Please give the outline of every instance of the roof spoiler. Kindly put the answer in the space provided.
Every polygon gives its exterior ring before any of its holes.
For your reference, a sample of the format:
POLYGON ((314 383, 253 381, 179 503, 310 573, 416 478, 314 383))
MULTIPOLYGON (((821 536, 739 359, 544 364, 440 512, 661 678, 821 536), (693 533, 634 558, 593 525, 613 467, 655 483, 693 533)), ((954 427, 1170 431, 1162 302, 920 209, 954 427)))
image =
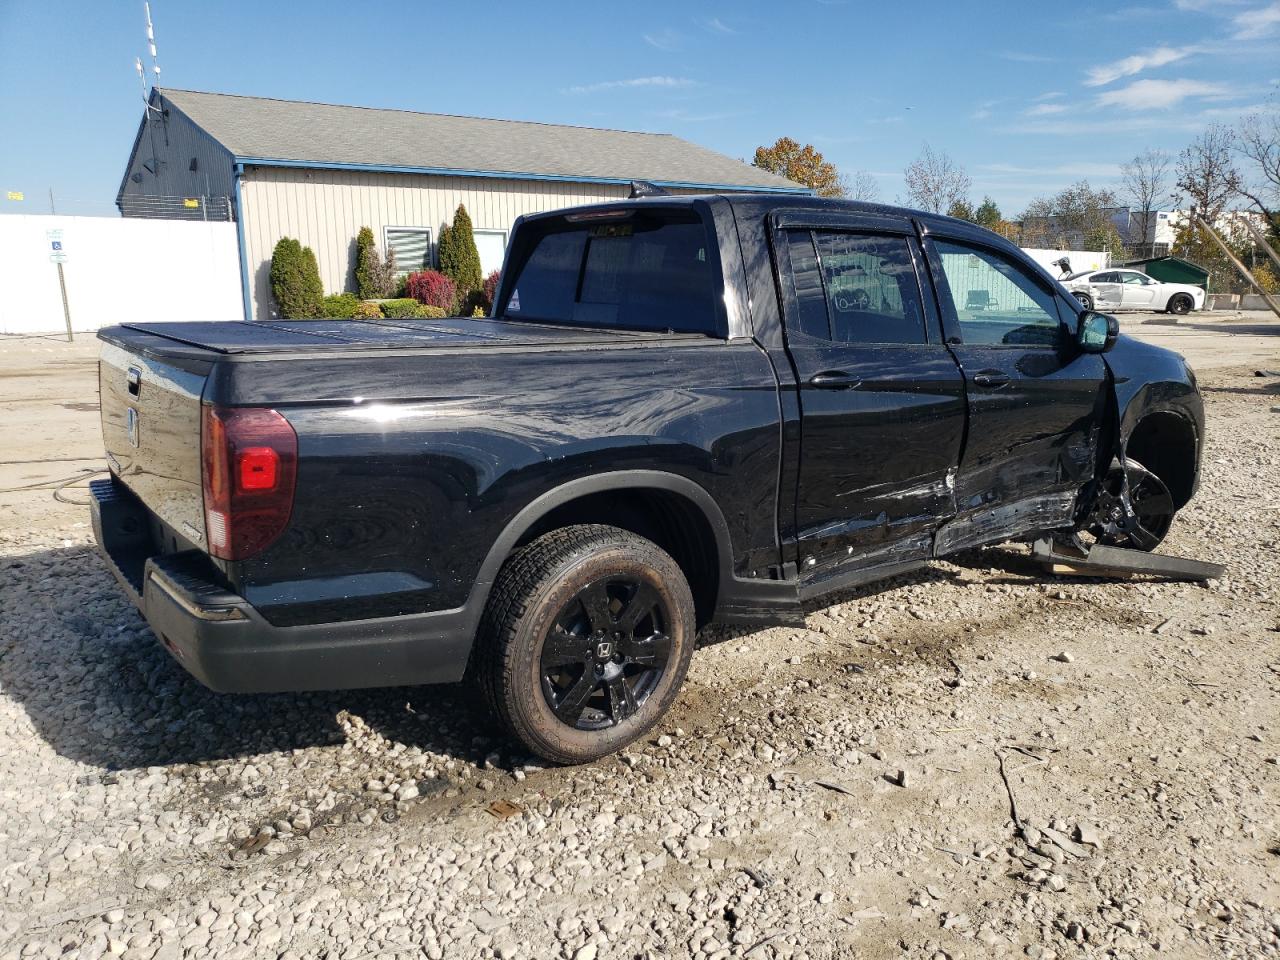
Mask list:
POLYGON ((638 180, 633 180, 630 184, 630 190, 628 199, 633 199, 652 196, 664 196, 669 195, 667 191, 648 181, 638 180))

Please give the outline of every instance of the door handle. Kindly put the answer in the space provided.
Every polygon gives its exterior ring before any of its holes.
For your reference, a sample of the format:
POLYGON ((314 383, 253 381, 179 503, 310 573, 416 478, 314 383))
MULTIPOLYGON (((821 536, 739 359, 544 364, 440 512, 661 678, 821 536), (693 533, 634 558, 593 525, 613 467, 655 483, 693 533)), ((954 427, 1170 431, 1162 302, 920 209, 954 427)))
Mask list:
POLYGON ((984 371, 978 373, 973 376, 973 382, 978 386, 991 388, 1003 386, 1010 382, 1010 376, 1001 371, 984 371))
POLYGON ((834 370, 819 372, 808 379, 808 384, 813 387, 825 389, 854 389, 861 385, 861 380, 844 371, 834 370))

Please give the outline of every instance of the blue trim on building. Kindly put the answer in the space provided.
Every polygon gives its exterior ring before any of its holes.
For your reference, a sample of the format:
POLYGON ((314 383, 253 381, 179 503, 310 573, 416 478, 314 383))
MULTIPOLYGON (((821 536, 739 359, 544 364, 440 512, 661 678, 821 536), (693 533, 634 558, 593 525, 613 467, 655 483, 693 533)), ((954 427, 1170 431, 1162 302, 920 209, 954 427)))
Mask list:
POLYGON ((250 278, 244 229, 244 218, 242 201, 241 182, 244 170, 240 163, 235 163, 233 170, 233 183, 235 206, 235 217, 237 240, 241 269, 242 295, 245 321, 253 321, 250 278))
MULTIPOLYGON (((395 173, 500 179, 506 179, 616 185, 630 185, 632 179, 530 173, 514 171, 495 171, 443 168, 273 159, 235 156, 236 169, 240 171, 247 165, 304 169, 325 169, 380 173, 395 173)), ((654 180, 650 182, 659 187, 716 191, 749 192, 802 195, 813 195, 811 189, 798 186, 794 188, 654 180)))

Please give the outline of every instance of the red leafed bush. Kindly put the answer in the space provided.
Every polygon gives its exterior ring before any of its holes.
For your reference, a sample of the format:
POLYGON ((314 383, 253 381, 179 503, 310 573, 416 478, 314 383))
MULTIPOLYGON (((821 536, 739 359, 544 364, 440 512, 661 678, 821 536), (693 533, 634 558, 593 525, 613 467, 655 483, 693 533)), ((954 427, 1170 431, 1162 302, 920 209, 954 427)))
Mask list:
POLYGON ((425 270, 410 274, 407 279, 406 294, 425 305, 439 307, 447 311, 453 311, 456 297, 456 286, 450 278, 435 270, 425 270))
POLYGON ((483 309, 486 315, 490 314, 492 309, 500 279, 500 271, 495 270, 484 279, 482 287, 481 296, 479 304, 483 309))

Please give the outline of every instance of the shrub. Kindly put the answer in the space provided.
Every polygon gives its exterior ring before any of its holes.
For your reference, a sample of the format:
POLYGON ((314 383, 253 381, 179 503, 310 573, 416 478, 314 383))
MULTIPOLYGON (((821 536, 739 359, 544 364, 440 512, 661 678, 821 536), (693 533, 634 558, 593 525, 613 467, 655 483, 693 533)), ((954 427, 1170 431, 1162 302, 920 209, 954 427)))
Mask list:
POLYGON ((452 226, 443 228, 438 248, 438 258, 441 272, 452 279, 457 289, 455 308, 459 313, 470 313, 474 303, 475 295, 482 289, 483 281, 478 251, 475 244, 472 223, 464 205, 460 204, 455 213, 452 226))
POLYGON ((473 318, 485 318, 487 315, 485 311, 480 304, 477 303, 473 308, 470 316, 473 318))
POLYGON ((429 305, 423 305, 421 308, 421 316, 425 318, 432 318, 436 319, 448 317, 447 311, 440 307, 429 305))
POLYGON ((345 319, 354 317, 360 302, 353 293, 342 293, 327 296, 323 298, 320 316, 326 318, 336 318, 345 319))
POLYGON ((500 280, 500 270, 495 270, 486 277, 483 283, 479 300, 479 304, 483 309, 486 316, 491 314, 500 280))
POLYGON ((357 248, 355 274, 357 290, 361 299, 379 299, 392 296, 397 283, 394 252, 389 250, 385 261, 380 256, 373 232, 369 227, 361 227, 356 240, 357 248))
POLYGON ((380 319, 385 316, 379 303, 365 300, 358 303, 352 315, 356 319, 380 319))
POLYGON ((274 247, 269 274, 270 285, 280 316, 287 319, 316 318, 322 313, 323 288, 314 252, 308 247, 302 247, 298 240, 284 236, 274 247))
POLYGON ((426 316, 425 312, 426 308, 414 298, 402 298, 383 301, 382 306, 382 311, 385 317, 391 319, 397 319, 420 318, 426 316))
POLYGON ((454 309, 456 297, 456 287, 453 281, 443 273, 433 270, 425 270, 410 274, 407 280, 406 287, 407 294, 422 304, 436 306, 448 311, 454 309))

